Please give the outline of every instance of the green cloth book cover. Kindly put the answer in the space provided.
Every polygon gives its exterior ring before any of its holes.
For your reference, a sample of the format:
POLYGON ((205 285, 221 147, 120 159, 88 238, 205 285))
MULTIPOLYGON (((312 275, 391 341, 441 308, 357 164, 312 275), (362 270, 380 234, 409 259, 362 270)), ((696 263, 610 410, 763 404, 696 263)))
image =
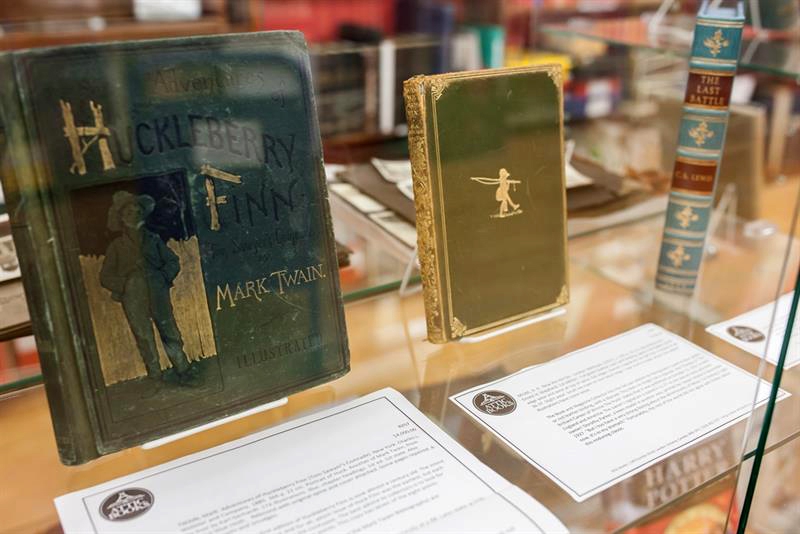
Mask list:
POLYGON ((566 260, 566 202, 563 152, 562 73, 558 65, 489 70, 415 77, 405 81, 404 91, 409 127, 409 147, 414 185, 419 254, 429 341, 442 343, 517 321, 567 303, 569 297, 566 260))
POLYGON ((349 356, 306 44, 298 32, 262 33, 79 46, 15 52, 0 56, 0 106, 6 139, 2 173, 59 450, 63 463, 75 464, 245 410, 337 377, 349 370, 349 356))

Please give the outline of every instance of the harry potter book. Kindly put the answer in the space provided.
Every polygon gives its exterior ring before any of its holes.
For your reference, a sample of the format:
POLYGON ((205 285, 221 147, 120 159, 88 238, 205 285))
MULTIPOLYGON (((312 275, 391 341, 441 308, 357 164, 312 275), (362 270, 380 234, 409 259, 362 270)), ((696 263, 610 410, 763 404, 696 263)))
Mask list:
POLYGON ((701 264, 706 236, 709 225, 729 114, 730 97, 737 66, 744 20, 744 9, 741 1, 734 7, 715 7, 705 0, 700 8, 695 27, 677 149, 656 278, 656 287, 664 292, 687 296, 693 293, 701 264))
POLYGON ((632 477, 613 487, 603 496, 604 506, 610 512, 611 522, 609 530, 626 534, 669 534, 703 532, 725 532, 726 521, 731 520, 731 526, 735 526, 737 515, 735 506, 731 508, 735 479, 730 476, 719 476, 729 471, 737 462, 736 448, 730 436, 724 433, 721 437, 711 438, 698 445, 672 455, 632 477), (637 524, 632 528, 622 529, 623 525, 637 524))
POLYGON ((409 127, 409 147, 414 185, 419 254, 429 340, 438 344, 518 320, 567 303, 566 210, 562 123, 562 75, 559 65, 514 68, 414 77, 405 82, 404 91, 409 127))
POLYGON ((73 464, 211 421, 338 377, 349 369, 349 358, 307 51, 301 34, 294 32, 263 33, 79 46, 15 52, 0 56, 0 107, 7 140, 2 174, 60 455, 64 463, 73 464))

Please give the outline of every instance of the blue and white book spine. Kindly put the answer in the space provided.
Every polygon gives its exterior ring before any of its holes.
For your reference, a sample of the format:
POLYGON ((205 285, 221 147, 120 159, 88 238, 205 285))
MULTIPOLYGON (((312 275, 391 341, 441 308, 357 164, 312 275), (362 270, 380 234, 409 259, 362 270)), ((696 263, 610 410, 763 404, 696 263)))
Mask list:
POLYGON ((730 96, 740 51, 742 30, 745 18, 741 0, 735 7, 710 7, 711 2, 704 0, 697 18, 690 58, 689 71, 680 127, 677 154, 672 176, 669 198, 656 278, 656 288, 669 293, 693 295, 701 263, 712 208, 729 113, 730 96))

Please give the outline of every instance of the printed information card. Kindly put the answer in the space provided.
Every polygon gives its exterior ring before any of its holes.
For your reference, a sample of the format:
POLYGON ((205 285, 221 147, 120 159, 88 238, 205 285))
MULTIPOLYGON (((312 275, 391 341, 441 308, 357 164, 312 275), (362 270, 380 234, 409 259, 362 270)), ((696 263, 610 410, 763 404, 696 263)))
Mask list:
POLYGON ((560 521, 530 496, 489 469, 423 415, 398 392, 388 389, 203 452, 55 499, 64 532, 161 532, 221 534, 239 532, 294 534, 340 532, 509 533, 556 533, 568 531, 560 521))
MULTIPOLYGON (((766 355, 766 360, 773 365, 777 365, 785 334, 792 300, 792 293, 788 293, 781 296, 777 302, 777 310, 775 301, 740 315, 734 318, 708 327, 708 332, 760 358, 768 351, 766 355), (770 322, 775 311, 775 321, 770 334, 770 322), (767 339, 769 335, 769 346, 767 349, 767 339)), ((787 369, 800 363, 800 322, 795 321, 784 366, 787 369)))
MULTIPOLYGON (((750 412, 758 378, 654 324, 647 324, 543 364, 525 369, 502 379, 470 389, 451 397, 454 402, 549 477, 577 501, 582 501, 627 478, 663 459, 746 418, 750 412)), ((762 380, 757 402, 762 403, 769 397, 770 384, 762 380)), ((789 394, 781 392, 780 400, 789 394)))

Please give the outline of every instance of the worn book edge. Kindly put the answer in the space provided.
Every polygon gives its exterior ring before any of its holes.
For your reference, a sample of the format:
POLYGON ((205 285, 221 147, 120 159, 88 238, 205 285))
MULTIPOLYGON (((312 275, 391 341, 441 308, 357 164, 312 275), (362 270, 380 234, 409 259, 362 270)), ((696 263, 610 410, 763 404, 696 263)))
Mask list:
POLYGON ((94 435, 90 418, 82 399, 74 401, 75 395, 82 396, 82 389, 73 346, 59 352, 60 359, 56 356, 55 337, 72 336, 71 332, 55 332, 64 322, 66 312, 61 299, 54 305, 49 305, 45 295, 54 292, 60 292, 59 283, 46 277, 44 271, 53 272, 58 279, 57 259, 51 254, 57 243, 51 242, 51 246, 37 254, 35 242, 49 242, 33 235, 49 228, 46 203, 42 196, 48 194, 49 189, 40 187, 38 175, 41 169, 33 156, 30 133, 19 88, 13 52, 0 55, 0 79, 4 80, 0 93, 0 117, 6 131, 6 156, 2 171, 12 225, 12 234, 19 252, 18 257, 22 268, 26 299, 32 317, 40 319, 32 321, 42 372, 45 377, 45 390, 53 417, 51 417, 61 462, 70 465, 83 463, 100 455, 93 440, 86 437, 94 435), (55 282, 56 287, 47 287, 55 282))

